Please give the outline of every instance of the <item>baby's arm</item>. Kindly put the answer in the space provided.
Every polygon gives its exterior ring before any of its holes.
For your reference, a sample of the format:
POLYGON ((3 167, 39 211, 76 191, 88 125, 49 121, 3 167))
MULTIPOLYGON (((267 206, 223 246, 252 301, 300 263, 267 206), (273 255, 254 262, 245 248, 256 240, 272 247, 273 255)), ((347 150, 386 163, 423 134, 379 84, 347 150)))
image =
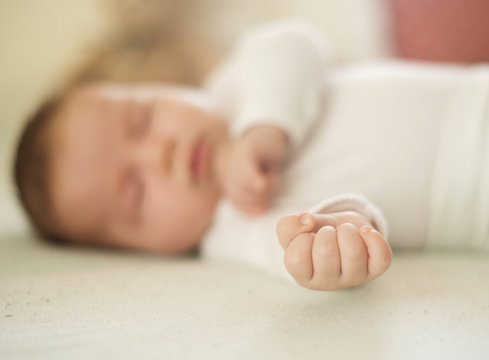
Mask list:
POLYGON ((238 208, 249 214, 261 214, 268 208, 275 189, 279 182, 282 165, 289 147, 296 147, 303 142, 305 136, 320 113, 324 83, 323 79, 328 55, 325 42, 318 30, 312 26, 296 22, 288 22, 265 26, 248 33, 239 44, 228 60, 208 82, 210 92, 223 107, 223 112, 231 119, 230 131, 234 144, 230 147, 227 164, 220 174, 224 193, 238 208))
POLYGON ((321 112, 325 85, 324 77, 327 72, 327 64, 330 56, 326 39, 312 24, 291 21, 287 22, 271 24, 250 32, 244 39, 236 52, 234 60, 235 83, 237 96, 236 102, 237 108, 231 127, 232 134, 239 136, 252 127, 263 124, 276 126, 287 132, 292 147, 299 146, 302 142, 321 112))
POLYGON ((360 285, 375 279, 387 270, 391 263, 392 253, 390 246, 382 235, 372 227, 368 220, 358 213, 351 211, 326 214, 315 214, 305 213, 301 215, 283 216, 277 224, 277 232, 279 241, 285 252, 284 260, 286 268, 299 285, 315 290, 335 290, 360 285))
POLYGON ((288 145, 288 138, 284 131, 274 126, 258 126, 250 129, 230 146, 221 176, 222 184, 225 194, 236 207, 248 214, 257 215, 266 211, 269 206, 279 182, 288 145))

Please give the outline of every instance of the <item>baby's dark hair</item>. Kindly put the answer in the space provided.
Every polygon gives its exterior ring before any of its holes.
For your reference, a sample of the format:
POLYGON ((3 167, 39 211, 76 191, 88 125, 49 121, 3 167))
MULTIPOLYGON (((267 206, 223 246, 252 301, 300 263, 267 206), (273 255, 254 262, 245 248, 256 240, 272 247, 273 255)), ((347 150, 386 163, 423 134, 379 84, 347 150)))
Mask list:
POLYGON ((55 223, 52 199, 52 190, 50 182, 50 174, 52 163, 52 155, 50 147, 50 131, 51 125, 61 106, 65 97, 60 95, 54 95, 42 103, 28 120, 25 125, 18 142, 14 160, 13 175, 18 197, 34 228, 42 238, 52 242, 61 243, 67 242, 55 232, 55 223))

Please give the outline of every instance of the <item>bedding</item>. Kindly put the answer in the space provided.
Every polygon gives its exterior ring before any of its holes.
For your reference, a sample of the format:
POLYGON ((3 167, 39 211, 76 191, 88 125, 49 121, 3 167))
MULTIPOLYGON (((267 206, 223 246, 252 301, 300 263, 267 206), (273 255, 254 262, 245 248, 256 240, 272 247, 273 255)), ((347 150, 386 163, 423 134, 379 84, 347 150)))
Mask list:
POLYGON ((396 254, 391 268, 384 276, 365 286, 337 292, 314 292, 269 276, 255 269, 227 262, 203 261, 196 258, 171 258, 47 245, 26 234, 3 234, 0 243, 0 358, 4 360, 39 359, 266 359, 274 358, 289 359, 433 359, 486 359, 489 349, 489 260, 487 256, 468 253, 417 252, 396 254))
POLYGON ((442 132, 436 164, 434 168, 434 177, 431 195, 431 201, 430 216, 431 220, 429 232, 426 243, 426 247, 447 247, 458 248, 462 247, 480 250, 489 250, 489 104, 489 66, 483 65, 471 68, 469 75, 461 81, 453 101, 448 108, 448 116, 442 132), (464 243, 459 241, 465 239, 464 243))

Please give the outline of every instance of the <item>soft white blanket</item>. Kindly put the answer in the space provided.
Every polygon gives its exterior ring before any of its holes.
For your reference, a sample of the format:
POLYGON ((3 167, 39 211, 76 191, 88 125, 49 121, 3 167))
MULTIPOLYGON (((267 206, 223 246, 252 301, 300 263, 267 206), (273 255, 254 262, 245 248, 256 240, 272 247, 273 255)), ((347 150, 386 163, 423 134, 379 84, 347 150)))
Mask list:
POLYGON ((430 219, 430 230, 426 245, 432 247, 468 247, 478 249, 489 249, 489 65, 473 68, 461 81, 460 86, 449 109, 442 135, 433 180, 430 219))

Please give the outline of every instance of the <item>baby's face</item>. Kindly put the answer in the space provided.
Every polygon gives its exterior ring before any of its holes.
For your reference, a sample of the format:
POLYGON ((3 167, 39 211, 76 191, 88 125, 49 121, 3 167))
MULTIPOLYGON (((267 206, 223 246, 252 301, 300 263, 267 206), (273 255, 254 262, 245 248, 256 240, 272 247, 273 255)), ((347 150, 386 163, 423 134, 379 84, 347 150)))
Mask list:
POLYGON ((150 86, 97 85, 76 90, 65 103, 54 120, 52 130, 52 149, 55 159, 52 171, 53 200, 58 230, 76 242, 120 247, 166 253, 176 253, 189 250, 196 246, 211 221, 220 193, 216 170, 220 155, 227 143, 227 130, 225 124, 211 109, 202 94, 179 88, 150 86))

